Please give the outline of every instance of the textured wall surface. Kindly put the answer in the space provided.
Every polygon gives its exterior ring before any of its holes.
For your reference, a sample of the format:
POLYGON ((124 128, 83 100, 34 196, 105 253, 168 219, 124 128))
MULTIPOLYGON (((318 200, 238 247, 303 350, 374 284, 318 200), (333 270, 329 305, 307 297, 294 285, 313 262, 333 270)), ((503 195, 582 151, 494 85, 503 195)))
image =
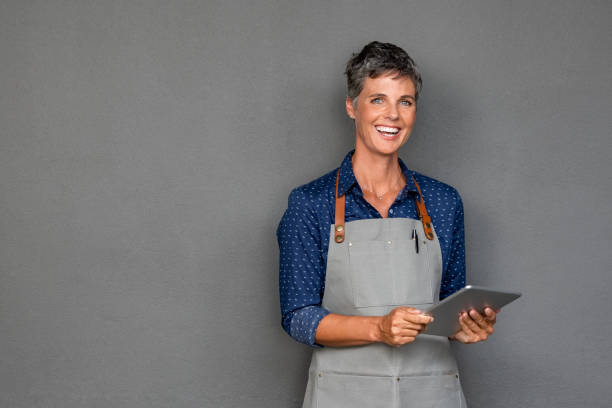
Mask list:
POLYGON ((292 341, 281 329, 278 304, 276 228, 291 189, 337 166, 353 143, 352 124, 343 113, 343 66, 350 54, 373 39, 401 44, 420 64, 425 79, 416 128, 402 155, 408 166, 455 186, 463 196, 466 214, 468 282, 522 291, 525 297, 502 312, 495 335, 484 344, 455 346, 470 407, 607 407, 612 397, 608 374, 612 371, 609 293, 612 288, 612 138, 612 3, 603 1, 329 1, 15 1, 0 3, 0 394, 1 407, 300 407, 310 350, 292 341))

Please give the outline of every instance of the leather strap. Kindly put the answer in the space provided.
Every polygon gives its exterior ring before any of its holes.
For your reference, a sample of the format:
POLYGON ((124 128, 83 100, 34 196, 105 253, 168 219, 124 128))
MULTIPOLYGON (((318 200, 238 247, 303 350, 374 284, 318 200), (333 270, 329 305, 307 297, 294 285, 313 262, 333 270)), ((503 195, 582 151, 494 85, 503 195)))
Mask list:
POLYGON ((430 218, 428 214, 420 187, 413 174, 412 178, 419 194, 418 200, 415 196, 415 202, 417 209, 418 214, 422 222, 424 231, 426 236, 429 240, 434 240, 434 234, 430 218))
POLYGON ((345 218, 345 197, 344 193, 340 198, 338 195, 339 176, 340 172, 340 167, 337 172, 336 182, 335 189, 335 211, 334 234, 334 239, 336 243, 343 243, 345 236, 345 230, 344 226, 345 218))
MULTIPOLYGON (((339 177, 340 169, 338 169, 337 173, 335 189, 335 210, 334 233, 334 239, 336 243, 340 243, 344 242, 345 236, 345 194, 338 196, 339 177)), ((415 202, 418 214, 423 224, 423 228, 426 236, 429 240, 434 240, 434 234, 430 216, 428 215, 426 207, 420 187, 413 175, 412 178, 419 194, 418 200, 415 196, 415 202)))

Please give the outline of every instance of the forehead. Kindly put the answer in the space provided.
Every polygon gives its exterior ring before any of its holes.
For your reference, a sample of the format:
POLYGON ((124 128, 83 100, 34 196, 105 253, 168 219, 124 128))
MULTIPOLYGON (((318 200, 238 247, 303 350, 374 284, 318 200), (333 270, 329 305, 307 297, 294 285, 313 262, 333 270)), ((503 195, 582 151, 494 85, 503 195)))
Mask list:
POLYGON ((416 92, 414 84, 412 80, 409 76, 403 76, 399 77, 394 73, 390 72, 374 78, 367 77, 363 83, 363 88, 360 95, 368 95, 378 93, 392 96, 401 95, 408 95, 414 97, 416 92))

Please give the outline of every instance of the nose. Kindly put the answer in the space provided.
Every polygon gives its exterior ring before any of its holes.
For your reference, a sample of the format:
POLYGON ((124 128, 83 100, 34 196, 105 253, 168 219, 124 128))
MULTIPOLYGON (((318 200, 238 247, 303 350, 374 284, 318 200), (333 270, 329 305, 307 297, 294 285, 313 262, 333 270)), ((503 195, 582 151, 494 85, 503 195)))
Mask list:
POLYGON ((385 115, 387 119, 392 120, 396 120, 399 118, 399 114, 397 106, 394 104, 388 104, 387 110, 385 115))

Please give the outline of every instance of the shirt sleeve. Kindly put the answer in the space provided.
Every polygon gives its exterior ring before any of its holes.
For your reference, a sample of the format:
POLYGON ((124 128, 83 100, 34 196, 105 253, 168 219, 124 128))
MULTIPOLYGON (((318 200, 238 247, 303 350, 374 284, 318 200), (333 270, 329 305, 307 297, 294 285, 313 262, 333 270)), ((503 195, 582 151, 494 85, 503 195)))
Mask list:
POLYGON ((456 202, 453 221, 453 231, 448 264, 443 273, 440 291, 440 300, 444 299, 465 286, 466 275, 465 256, 465 241, 464 218, 464 212, 461 197, 456 192, 456 202))
POLYGON ((299 342, 315 347, 319 347, 315 342, 315 333, 321 319, 331 312, 321 306, 324 288, 325 272, 325 266, 322 254, 321 227, 317 214, 313 209, 307 195, 298 188, 291 192, 287 209, 277 229, 277 238, 280 250, 279 286, 282 321, 282 327, 290 336, 299 342))

